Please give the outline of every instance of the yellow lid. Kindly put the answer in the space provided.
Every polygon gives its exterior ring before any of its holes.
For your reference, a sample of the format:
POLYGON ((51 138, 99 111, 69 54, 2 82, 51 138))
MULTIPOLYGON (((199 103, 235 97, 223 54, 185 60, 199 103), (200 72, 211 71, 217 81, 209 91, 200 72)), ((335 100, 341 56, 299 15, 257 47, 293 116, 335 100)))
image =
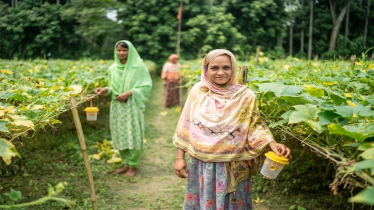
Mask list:
POLYGON ((86 107, 84 111, 89 112, 95 112, 99 111, 98 107, 86 107))
POLYGON ((276 155, 274 152, 270 151, 266 153, 265 152, 265 156, 270 159, 276 162, 283 164, 289 164, 289 159, 282 155, 280 156, 276 155))

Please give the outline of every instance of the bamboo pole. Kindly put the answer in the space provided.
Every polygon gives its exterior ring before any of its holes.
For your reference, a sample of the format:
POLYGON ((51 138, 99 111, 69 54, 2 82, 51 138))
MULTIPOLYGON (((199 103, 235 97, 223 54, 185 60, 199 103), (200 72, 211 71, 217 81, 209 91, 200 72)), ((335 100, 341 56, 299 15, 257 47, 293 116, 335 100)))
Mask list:
POLYGON ((248 67, 246 66, 242 66, 241 65, 239 74, 238 79, 238 83, 242 85, 245 85, 247 81, 248 69, 248 67))
POLYGON ((179 57, 180 53, 180 40, 181 30, 182 14, 183 3, 181 0, 180 5, 179 11, 178 15, 180 12, 180 16, 178 16, 178 25, 177 40, 177 44, 176 53, 179 57))
POLYGON ((350 67, 352 68, 355 64, 356 59, 356 55, 351 55, 350 60, 350 67))
POLYGON ((245 60, 246 64, 248 62, 249 58, 249 51, 246 51, 245 60))
POLYGON ((90 165, 88 158, 84 136, 81 124, 76 106, 75 98, 71 97, 70 100, 73 107, 72 110, 74 121, 76 127, 82 154, 84 161, 88 178, 90 191, 90 197, 92 205, 93 210, 97 210, 97 202, 96 197, 95 190, 92 173, 90 165))
POLYGON ((260 50, 261 46, 257 46, 256 55, 255 66, 259 65, 258 64, 260 50))

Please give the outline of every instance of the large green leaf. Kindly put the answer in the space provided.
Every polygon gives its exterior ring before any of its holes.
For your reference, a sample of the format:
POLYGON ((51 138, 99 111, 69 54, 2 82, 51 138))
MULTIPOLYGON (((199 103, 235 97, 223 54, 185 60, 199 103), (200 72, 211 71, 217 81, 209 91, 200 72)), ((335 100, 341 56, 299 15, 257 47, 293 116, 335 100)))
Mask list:
POLYGON ((366 117, 374 116, 374 112, 373 110, 372 112, 370 107, 366 107, 360 104, 357 105, 353 107, 351 106, 335 106, 336 113, 342 116, 343 117, 351 118, 355 113, 357 116, 366 117))
POLYGON ((346 98, 340 93, 336 91, 326 88, 325 89, 325 90, 334 102, 335 104, 339 105, 346 101, 346 98))
POLYGON ((371 186, 371 187, 362 191, 353 197, 349 198, 348 201, 351 202, 357 203, 361 203, 369 205, 374 205, 374 186, 371 186))
POLYGON ((355 167, 355 171, 357 171, 365 169, 374 169, 374 159, 370 159, 372 160, 364 160, 359 162, 355 164, 354 169, 355 167))
POLYGON ((311 128, 319 133, 323 132, 324 129, 322 127, 320 123, 316 121, 318 116, 318 113, 321 111, 314 105, 309 104, 305 105, 297 105, 293 107, 297 110, 293 112, 292 112, 289 118, 289 122, 290 124, 304 122, 310 126, 311 128))
POLYGON ((374 148, 369 148, 371 149, 368 149, 361 154, 360 155, 361 157, 367 160, 373 160, 374 158, 374 148))
POLYGON ((351 124, 343 126, 342 126, 338 124, 334 124, 328 125, 328 129, 330 132, 330 134, 338 134, 348 136, 353 138, 360 142, 362 142, 367 138, 374 135, 374 123, 354 123, 356 124, 351 124))
POLYGON ((9 131, 6 126, 8 123, 9 125, 9 122, 4 120, 0 120, 0 132, 9 132, 9 131))
POLYGON ((325 96, 325 92, 323 87, 318 87, 310 85, 305 85, 304 88, 304 92, 305 92, 311 95, 312 96, 320 98, 320 97, 325 96))
POLYGON ((325 110, 323 111, 319 113, 318 112, 319 120, 320 124, 322 125, 326 125, 336 123, 333 121, 337 119, 341 116, 337 114, 332 111, 328 110, 325 110))
POLYGON ((277 97, 286 96, 295 96, 302 91, 302 88, 298 86, 290 85, 285 85, 281 82, 278 82, 274 83, 268 83, 258 84, 260 91, 265 93, 269 92, 273 92, 277 97))

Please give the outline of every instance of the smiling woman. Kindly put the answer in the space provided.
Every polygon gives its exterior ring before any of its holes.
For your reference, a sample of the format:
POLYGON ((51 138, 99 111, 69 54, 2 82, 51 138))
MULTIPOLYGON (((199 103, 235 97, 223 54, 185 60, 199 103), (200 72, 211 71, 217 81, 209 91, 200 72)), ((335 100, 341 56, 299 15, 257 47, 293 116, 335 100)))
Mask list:
POLYGON ((237 66, 235 56, 228 50, 219 49, 208 52, 203 61, 202 68, 201 81, 194 85, 189 94, 174 135, 173 142, 177 149, 176 161, 174 167, 176 175, 182 178, 188 178, 183 210, 200 209, 237 209, 248 210, 252 209, 250 176, 252 170, 258 167, 255 160, 263 153, 266 147, 270 147, 277 155, 290 156, 290 150, 285 145, 276 143, 269 129, 261 120, 260 114, 257 103, 256 95, 244 85, 236 84, 236 74, 237 66), (189 169, 184 158, 186 151, 190 156, 189 169))

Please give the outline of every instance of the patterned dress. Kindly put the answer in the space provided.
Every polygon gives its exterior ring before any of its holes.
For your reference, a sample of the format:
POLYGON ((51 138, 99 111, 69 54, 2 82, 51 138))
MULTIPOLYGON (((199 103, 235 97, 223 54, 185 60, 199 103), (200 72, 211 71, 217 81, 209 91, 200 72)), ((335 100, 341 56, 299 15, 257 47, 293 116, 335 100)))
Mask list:
POLYGON ((170 62, 166 62, 168 63, 165 63, 162 69, 162 73, 161 78, 164 79, 164 90, 163 99, 164 107, 167 108, 175 105, 179 105, 180 101, 180 91, 179 93, 180 79, 181 75, 180 74, 180 70, 181 65, 178 63, 175 64, 170 62))
POLYGON ((128 102, 120 102, 116 100, 111 100, 110 115, 110 125, 112 138, 114 146, 117 150, 133 149, 134 150, 142 150, 143 146, 144 132, 144 120, 143 111, 137 106, 133 97, 129 97, 128 102))
POLYGON ((223 162, 204 162, 191 156, 190 157, 188 180, 183 207, 184 210, 252 210, 251 191, 251 184, 249 179, 240 182, 236 190, 236 203, 231 203, 235 193, 230 193, 226 194, 226 170, 223 162))

